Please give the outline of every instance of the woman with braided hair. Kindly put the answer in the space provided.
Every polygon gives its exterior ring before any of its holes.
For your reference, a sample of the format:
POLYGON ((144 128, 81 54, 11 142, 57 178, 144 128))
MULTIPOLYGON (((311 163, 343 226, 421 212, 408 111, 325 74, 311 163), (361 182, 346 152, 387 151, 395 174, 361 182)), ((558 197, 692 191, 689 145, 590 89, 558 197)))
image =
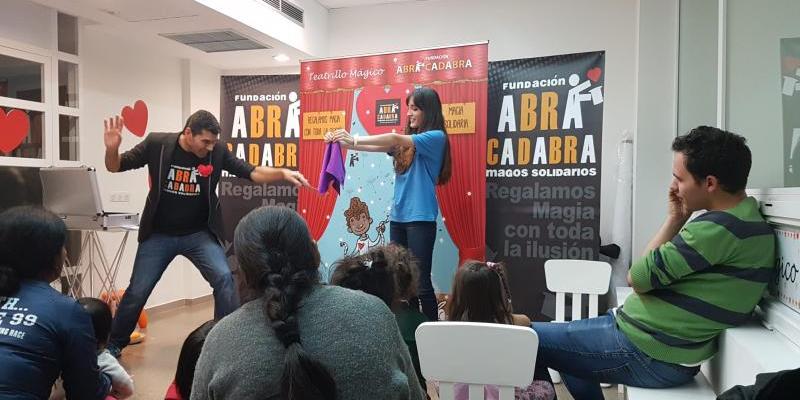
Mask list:
POLYGON ((364 293, 334 286, 322 286, 319 281, 319 253, 304 221, 291 209, 280 207, 263 207, 252 211, 241 220, 235 231, 234 242, 236 253, 247 287, 260 295, 220 321, 209 334, 197 364, 191 395, 192 400, 217 399, 257 400, 270 399, 302 400, 323 399, 424 399, 411 359, 389 308, 378 298, 364 293))

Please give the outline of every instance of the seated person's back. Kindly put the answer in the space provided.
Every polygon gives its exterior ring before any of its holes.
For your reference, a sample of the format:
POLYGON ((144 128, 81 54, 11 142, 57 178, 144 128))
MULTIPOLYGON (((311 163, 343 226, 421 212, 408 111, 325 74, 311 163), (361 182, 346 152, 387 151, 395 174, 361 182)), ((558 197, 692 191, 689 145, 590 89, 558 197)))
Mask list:
POLYGON ((108 392, 110 383, 109 378, 100 372, 97 365, 96 342, 90 317, 75 300, 62 295, 48 284, 60 275, 64 254, 63 247, 67 229, 57 216, 42 210, 26 207, 17 207, 0 214, 0 361, 0 399, 47 399, 57 378, 62 375, 67 396, 77 399, 103 399, 108 392))
POLYGON ((373 296, 338 287, 323 286, 318 283, 319 254, 302 219, 288 208, 266 207, 252 211, 242 220, 236 230, 235 245, 237 256, 248 286, 265 295, 244 305, 238 310, 220 321, 208 335, 195 371, 191 399, 230 398, 243 399, 288 398, 390 399, 423 399, 424 395, 420 387, 407 349, 401 337, 393 314, 383 302, 373 296))
POLYGON ((365 292, 381 299, 393 312, 404 341, 409 350, 421 386, 425 388, 426 384, 421 372, 416 343, 415 333, 418 326, 428 320, 420 311, 419 307, 415 308, 410 300, 416 297, 419 277, 417 262, 408 249, 395 244, 371 248, 366 254, 354 256, 348 256, 336 262, 334 272, 330 279, 331 284, 365 292))

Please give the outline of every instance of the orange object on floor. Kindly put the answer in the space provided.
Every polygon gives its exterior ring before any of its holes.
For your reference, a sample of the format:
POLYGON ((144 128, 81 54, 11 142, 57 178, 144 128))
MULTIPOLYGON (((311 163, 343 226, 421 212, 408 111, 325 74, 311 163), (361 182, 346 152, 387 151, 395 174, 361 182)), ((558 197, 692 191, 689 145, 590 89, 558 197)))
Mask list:
MULTIPOLYGON (((132 333, 130 339, 130 344, 134 344, 141 343, 146 338, 146 334, 142 331, 147 329, 148 321, 148 317, 146 311, 142 310, 139 316, 137 323, 138 330, 132 333)), ((112 312, 112 315, 116 314, 116 310, 123 296, 125 291, 123 288, 112 293, 104 291, 99 294, 99 299, 108 304, 112 312)))

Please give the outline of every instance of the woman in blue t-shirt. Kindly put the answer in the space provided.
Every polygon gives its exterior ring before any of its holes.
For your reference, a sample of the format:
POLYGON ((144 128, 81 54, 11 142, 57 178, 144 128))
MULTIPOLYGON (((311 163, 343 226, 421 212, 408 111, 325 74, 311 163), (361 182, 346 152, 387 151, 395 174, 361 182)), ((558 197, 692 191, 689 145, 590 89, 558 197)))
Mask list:
POLYGON ((438 207, 434 186, 447 183, 451 175, 451 162, 449 141, 446 133, 441 101, 436 91, 425 86, 417 89, 407 97, 407 121, 405 134, 388 133, 363 137, 352 136, 346 130, 338 130, 325 135, 326 142, 338 142, 348 149, 373 152, 389 152, 394 158, 394 167, 396 174, 393 203, 390 218, 390 237, 392 241, 408 248, 419 261, 420 275, 418 293, 423 312, 429 320, 437 320, 437 304, 431 280, 431 271, 433 248, 435 242, 438 207))
POLYGON ((97 346, 91 318, 75 300, 61 294, 48 284, 60 276, 66 253, 64 248, 66 229, 64 222, 57 216, 42 209, 30 207, 16 207, 0 213, 0 361, 0 400, 20 400, 49 399, 54 381, 61 376, 67 399, 103 400, 109 391, 110 378, 98 368, 97 346))

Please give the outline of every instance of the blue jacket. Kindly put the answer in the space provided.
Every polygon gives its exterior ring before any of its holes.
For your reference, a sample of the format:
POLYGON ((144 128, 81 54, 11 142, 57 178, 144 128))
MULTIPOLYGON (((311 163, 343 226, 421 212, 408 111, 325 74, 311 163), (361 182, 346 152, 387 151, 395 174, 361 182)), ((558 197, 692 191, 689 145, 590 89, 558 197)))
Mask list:
POLYGON ((110 379, 99 370, 97 363, 97 345, 90 317, 74 299, 62 295, 43 281, 26 280, 22 282, 20 290, 14 295, 0 298, 0 399, 13 400, 48 399, 54 382, 59 376, 63 377, 67 399, 104 399, 110 388, 110 379))

